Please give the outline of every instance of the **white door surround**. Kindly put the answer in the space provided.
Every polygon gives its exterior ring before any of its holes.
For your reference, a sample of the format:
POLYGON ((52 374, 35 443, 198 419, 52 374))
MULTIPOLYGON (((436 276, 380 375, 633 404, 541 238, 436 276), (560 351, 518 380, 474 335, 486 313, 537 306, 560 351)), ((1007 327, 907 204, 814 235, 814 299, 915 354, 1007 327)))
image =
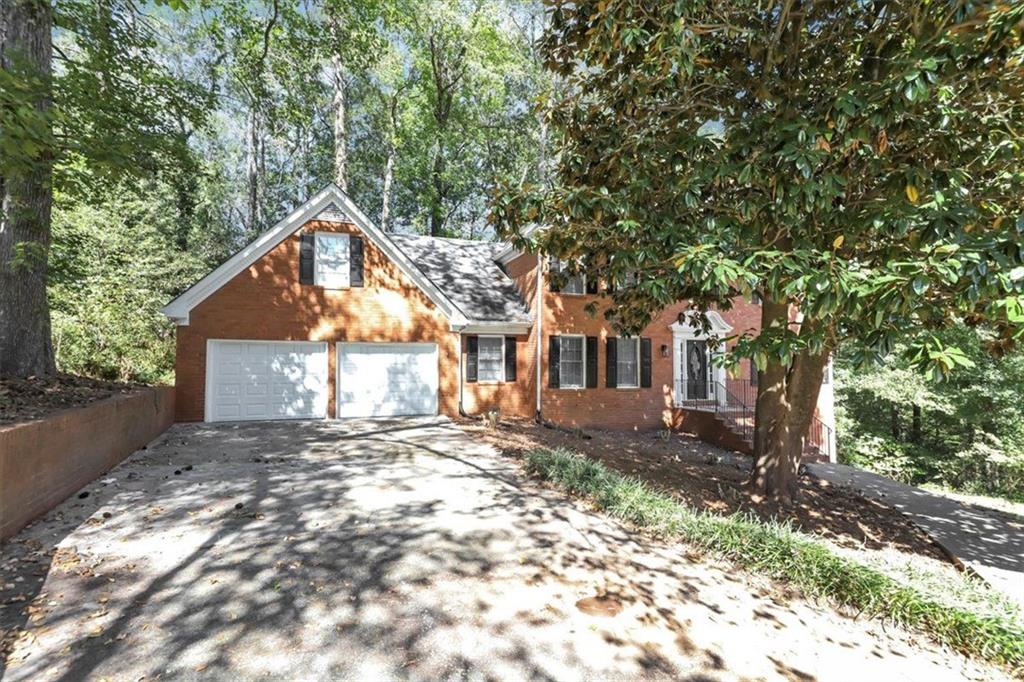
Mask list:
POLYGON ((327 417, 328 379, 327 343, 295 341, 233 340, 207 340, 204 420, 209 421, 226 421, 292 419, 321 419, 327 417))
MULTIPOLYGON (((705 313, 711 328, 711 334, 705 334, 699 321, 699 312, 688 311, 684 314, 686 319, 684 323, 677 321, 670 325, 673 336, 673 352, 674 402, 676 406, 680 406, 691 396, 685 395, 687 391, 684 379, 688 374, 688 360, 684 347, 687 341, 707 341, 705 362, 710 369, 710 381, 715 382, 708 388, 715 393, 714 397, 720 404, 724 403, 725 397, 721 387, 725 386, 726 377, 725 368, 712 365, 711 361, 716 345, 720 345, 722 341, 733 329, 716 310, 705 313)), ((704 399, 711 400, 710 396, 704 399)))
POLYGON ((336 344, 336 414, 338 418, 357 417, 432 415, 438 414, 438 347, 436 343, 340 342, 336 344))

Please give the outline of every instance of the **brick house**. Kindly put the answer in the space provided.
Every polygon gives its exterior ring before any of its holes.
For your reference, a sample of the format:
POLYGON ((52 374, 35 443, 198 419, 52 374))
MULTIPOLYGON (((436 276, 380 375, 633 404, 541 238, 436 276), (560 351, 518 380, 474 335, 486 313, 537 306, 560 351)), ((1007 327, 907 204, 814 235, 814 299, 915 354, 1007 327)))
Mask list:
MULTIPOLYGON (((503 244, 391 234, 378 230, 342 191, 331 184, 162 309, 177 325, 176 368, 176 416, 179 421, 349 417, 427 414, 472 415, 496 408, 506 415, 537 416, 565 426, 631 429, 666 427, 683 428, 730 447, 747 450, 756 377, 745 360, 737 376, 711 363, 714 343, 690 322, 684 302, 661 311, 637 338, 620 338, 600 314, 593 318, 584 310, 588 303, 605 300, 597 283, 574 277, 559 291, 552 288, 546 260, 503 244)), ((714 336, 723 337, 759 328, 760 312, 757 303, 738 299, 730 310, 710 313, 714 336)), ((820 452, 831 451, 831 386, 824 386, 819 406, 820 432, 811 436, 820 452)))

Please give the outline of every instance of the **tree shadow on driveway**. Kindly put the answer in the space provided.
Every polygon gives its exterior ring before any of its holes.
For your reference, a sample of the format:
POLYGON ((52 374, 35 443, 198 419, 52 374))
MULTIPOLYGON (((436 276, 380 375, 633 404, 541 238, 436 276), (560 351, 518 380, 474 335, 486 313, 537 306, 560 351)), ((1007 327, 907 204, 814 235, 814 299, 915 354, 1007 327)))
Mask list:
POLYGON ((451 426, 421 419, 363 422, 248 423, 229 425, 179 425, 89 488, 96 494, 69 502, 13 540, 20 548, 36 542, 52 563, 38 566, 46 580, 34 587, 34 608, 13 651, 3 679, 132 678, 144 676, 429 678, 452 677, 567 679, 586 677, 753 677, 776 674, 781 660, 789 670, 811 674, 819 658, 773 643, 780 629, 839 635, 834 654, 863 661, 867 649, 904 646, 860 633, 863 628, 838 616, 780 602, 774 587, 635 535, 561 495, 523 478, 516 465, 451 426), (612 606, 613 615, 594 615, 576 605, 588 599, 612 606))

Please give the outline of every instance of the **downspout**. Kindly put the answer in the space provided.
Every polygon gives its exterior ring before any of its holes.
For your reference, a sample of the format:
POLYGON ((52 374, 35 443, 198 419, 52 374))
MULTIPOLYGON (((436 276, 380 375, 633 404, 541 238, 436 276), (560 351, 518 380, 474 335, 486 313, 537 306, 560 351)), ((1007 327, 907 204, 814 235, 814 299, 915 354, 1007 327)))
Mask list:
POLYGON ((536 332, 537 336, 536 345, 536 413, 535 418, 538 423, 543 423, 542 406, 542 362, 543 338, 542 334, 543 328, 543 261, 540 253, 537 253, 537 278, 535 295, 536 299, 536 332))
POLYGON ((459 384, 458 412, 461 417, 466 418, 472 418, 465 412, 463 403, 464 383, 463 352, 463 331, 468 326, 464 324, 458 330, 458 362, 459 384))

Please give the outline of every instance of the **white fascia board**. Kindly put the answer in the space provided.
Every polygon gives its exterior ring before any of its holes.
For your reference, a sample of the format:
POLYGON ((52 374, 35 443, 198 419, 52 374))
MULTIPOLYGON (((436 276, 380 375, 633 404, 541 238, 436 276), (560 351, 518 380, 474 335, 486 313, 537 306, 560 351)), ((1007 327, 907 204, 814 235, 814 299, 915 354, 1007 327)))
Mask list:
MULTIPOLYGON (((510 243, 495 256, 495 260, 502 265, 506 265, 516 258, 524 253, 524 252, 516 248, 510 243)), ((523 229, 520 236, 527 238, 533 235, 540 227, 538 224, 534 223, 523 229)))
POLYGON ((466 324, 466 318, 462 313, 382 231, 374 225, 337 185, 331 184, 321 190, 182 294, 159 310, 179 326, 188 325, 189 311, 251 265, 307 222, 315 217, 332 203, 338 204, 364 234, 409 276, 445 314, 453 323, 466 324))
POLYGON ((532 321, 528 322, 488 322, 470 321, 463 325, 450 324, 451 331, 473 334, 518 335, 524 335, 529 333, 533 325, 532 321))

